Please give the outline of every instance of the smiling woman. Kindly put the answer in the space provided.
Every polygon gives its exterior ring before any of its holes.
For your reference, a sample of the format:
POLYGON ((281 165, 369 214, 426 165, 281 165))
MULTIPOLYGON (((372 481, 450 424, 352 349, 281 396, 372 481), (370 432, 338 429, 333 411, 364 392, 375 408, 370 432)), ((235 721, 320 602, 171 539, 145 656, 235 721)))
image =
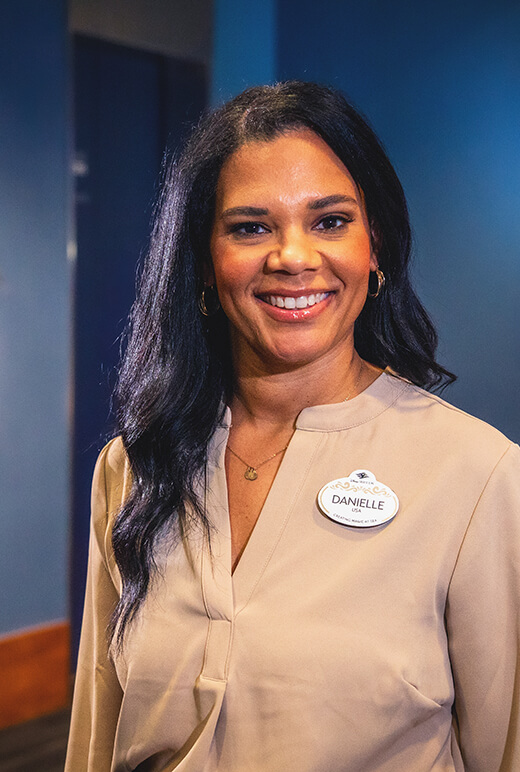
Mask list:
POLYGON ((373 252, 369 224, 361 194, 347 169, 323 140, 311 130, 292 130, 271 141, 247 143, 234 153, 223 166, 217 188, 215 215, 210 245, 212 260, 206 279, 217 286, 222 307, 229 321, 235 374, 241 377, 249 370, 279 369, 283 361, 288 369, 307 364, 306 378, 312 378, 311 369, 326 366, 331 382, 336 372, 343 391, 348 383, 354 348, 354 325, 366 301, 369 271, 377 269, 377 259, 373 252))
POLYGON ((410 232, 403 190, 374 133, 339 93, 312 83, 291 82, 248 90, 204 120, 166 177, 149 253, 134 310, 117 393, 121 434, 102 451, 94 475, 89 577, 66 772, 140 770, 150 772, 256 772, 354 770, 366 772, 512 772, 520 767, 517 700, 520 509, 520 451, 501 434, 426 391, 454 379, 435 359, 436 332, 409 282, 410 232))

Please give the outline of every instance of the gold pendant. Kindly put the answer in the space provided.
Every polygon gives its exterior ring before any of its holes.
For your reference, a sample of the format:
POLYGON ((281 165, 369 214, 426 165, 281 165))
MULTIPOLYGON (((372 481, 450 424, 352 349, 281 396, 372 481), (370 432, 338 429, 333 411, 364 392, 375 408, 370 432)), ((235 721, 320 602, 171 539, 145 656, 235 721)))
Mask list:
POLYGON ((256 480, 258 476, 256 469, 250 466, 248 466, 244 474, 245 479, 252 481, 256 480))

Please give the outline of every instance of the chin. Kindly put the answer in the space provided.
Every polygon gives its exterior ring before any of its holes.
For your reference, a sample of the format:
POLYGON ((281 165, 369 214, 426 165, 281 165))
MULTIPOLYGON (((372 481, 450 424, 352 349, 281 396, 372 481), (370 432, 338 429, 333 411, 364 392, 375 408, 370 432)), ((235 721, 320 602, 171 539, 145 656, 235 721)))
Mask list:
POLYGON ((268 352, 263 351, 261 357, 267 366, 276 371, 290 370, 314 363, 322 358, 326 352, 322 351, 318 351, 314 348, 289 346, 282 346, 268 352))
POLYGON ((287 330, 284 334, 252 336, 248 339, 235 337, 232 341, 235 362, 240 368, 240 363, 248 368, 248 362, 256 371, 264 369, 270 372, 280 372, 289 371, 316 363, 322 360, 333 359, 337 356, 344 356, 350 347, 351 337, 348 333, 332 336, 323 330, 312 335, 308 329, 304 334, 295 334, 295 330, 287 330))

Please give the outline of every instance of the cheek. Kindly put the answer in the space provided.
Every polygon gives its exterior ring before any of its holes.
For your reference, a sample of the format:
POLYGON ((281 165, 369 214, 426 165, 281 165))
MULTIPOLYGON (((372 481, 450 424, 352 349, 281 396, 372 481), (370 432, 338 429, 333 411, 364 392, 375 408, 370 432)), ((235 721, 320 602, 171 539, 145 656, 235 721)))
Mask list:
POLYGON ((369 240, 361 237, 346 248, 341 249, 339 248, 333 252, 329 250, 328 256, 335 263, 337 273, 342 277, 346 284, 355 284, 368 282, 369 272, 376 267, 369 240))
POLYGON ((239 280, 240 270, 236 260, 233 259, 233 255, 221 250, 213 259, 214 273, 217 286, 220 292, 230 292, 239 280))
POLYGON ((258 270, 257 261, 252 253, 245 254, 240 250, 233 249, 231 246, 224 248, 216 248, 212 254, 213 266, 214 274, 217 286, 221 292, 230 295, 243 291, 257 274, 258 270))

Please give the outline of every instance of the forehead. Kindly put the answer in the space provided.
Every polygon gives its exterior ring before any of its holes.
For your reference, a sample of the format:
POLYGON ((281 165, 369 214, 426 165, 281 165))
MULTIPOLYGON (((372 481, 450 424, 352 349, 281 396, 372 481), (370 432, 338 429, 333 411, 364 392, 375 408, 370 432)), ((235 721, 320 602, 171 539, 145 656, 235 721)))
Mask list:
POLYGON ((217 189, 217 201, 228 204, 228 199, 242 196, 267 195, 278 195, 284 197, 285 193, 294 195, 299 190, 303 196, 322 196, 338 193, 346 193, 358 197, 359 191, 347 167, 324 141, 308 128, 289 131, 268 141, 254 141, 244 144, 229 157, 223 166, 219 177, 217 189))

